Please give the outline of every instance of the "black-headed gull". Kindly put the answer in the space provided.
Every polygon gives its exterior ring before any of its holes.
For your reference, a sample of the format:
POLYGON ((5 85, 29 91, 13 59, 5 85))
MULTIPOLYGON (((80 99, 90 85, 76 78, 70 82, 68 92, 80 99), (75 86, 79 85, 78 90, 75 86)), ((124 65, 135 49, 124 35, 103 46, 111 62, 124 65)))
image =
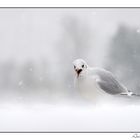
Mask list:
POLYGON ((102 94, 108 93, 108 95, 126 95, 131 96, 133 93, 128 90, 127 89, 126 87, 119 82, 118 81, 113 75, 112 73, 102 68, 93 67, 89 67, 85 61, 81 59, 77 59, 73 62, 75 73, 76 71, 75 81, 75 85, 78 89, 83 94, 89 97, 89 98, 94 97, 100 95, 104 95, 102 94))

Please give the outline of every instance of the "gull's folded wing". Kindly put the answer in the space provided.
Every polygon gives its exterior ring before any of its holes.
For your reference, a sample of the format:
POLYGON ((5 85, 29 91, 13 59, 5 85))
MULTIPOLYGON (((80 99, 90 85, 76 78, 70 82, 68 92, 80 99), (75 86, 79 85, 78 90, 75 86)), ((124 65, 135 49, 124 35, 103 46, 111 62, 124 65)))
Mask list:
POLYGON ((112 73, 109 72, 105 70, 100 70, 96 71, 96 72, 99 77, 99 79, 97 79, 97 83, 101 89, 107 93, 112 94, 118 94, 127 92, 127 89, 121 84, 120 84, 112 74, 112 73))

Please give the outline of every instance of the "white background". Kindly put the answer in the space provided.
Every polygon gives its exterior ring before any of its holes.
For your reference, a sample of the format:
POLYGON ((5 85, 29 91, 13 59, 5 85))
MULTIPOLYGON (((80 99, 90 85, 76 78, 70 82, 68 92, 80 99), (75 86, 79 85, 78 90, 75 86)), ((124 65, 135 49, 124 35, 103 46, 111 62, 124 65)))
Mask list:
POLYGON ((25 133, 20 134, 22 133, 14 134, 16 133, 12 133, 8 134, 2 134, 0 135, 0 139, 5 140, 10 140, 12 139, 17 140, 21 139, 20 140, 30 139, 29 140, 57 140, 55 139, 60 140, 58 139, 65 140, 79 140, 77 139, 84 140, 97 140, 99 139, 104 140, 106 139, 111 140, 111 139, 115 140, 119 139, 120 140, 124 140, 135 139, 134 137, 133 139, 133 134, 131 133, 31 133, 25 134, 25 133))
POLYGON ((57 6, 62 7, 138 7, 139 5, 139 0, 126 0, 128 1, 124 0, 19 0, 21 1, 17 0, 0 0, 0 6, 7 7, 13 6, 16 7, 36 7, 34 6, 39 7, 59 7, 57 6))

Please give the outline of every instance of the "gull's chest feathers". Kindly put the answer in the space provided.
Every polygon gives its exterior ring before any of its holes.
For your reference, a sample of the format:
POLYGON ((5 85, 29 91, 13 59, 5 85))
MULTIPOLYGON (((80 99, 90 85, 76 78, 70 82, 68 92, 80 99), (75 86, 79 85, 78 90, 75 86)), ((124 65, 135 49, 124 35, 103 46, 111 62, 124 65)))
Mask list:
POLYGON ((92 76, 88 73, 84 74, 79 75, 79 77, 77 77, 77 83, 78 89, 80 93, 81 94, 85 97, 89 99, 95 98, 96 97, 100 94, 99 91, 98 86, 96 82, 97 77, 96 75, 92 75, 92 76))
POLYGON ((95 86, 96 89, 96 76, 92 76, 92 77, 87 73, 85 74, 81 75, 83 74, 79 75, 79 77, 77 79, 78 84, 80 87, 80 88, 88 90, 90 90, 95 86))

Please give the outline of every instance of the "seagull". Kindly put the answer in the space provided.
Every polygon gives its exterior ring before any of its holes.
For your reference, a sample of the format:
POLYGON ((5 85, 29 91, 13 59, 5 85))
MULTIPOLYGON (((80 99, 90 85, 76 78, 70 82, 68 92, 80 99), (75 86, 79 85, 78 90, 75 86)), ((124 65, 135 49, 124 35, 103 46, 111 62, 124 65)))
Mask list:
POLYGON ((74 68, 74 70, 76 74, 74 82, 74 84, 76 88, 77 89, 88 98, 94 97, 93 98, 102 96, 103 95, 121 95, 132 96, 133 94, 133 92, 129 91, 124 85, 120 83, 112 73, 102 68, 94 67, 89 67, 87 63, 83 60, 81 59, 77 59, 73 62, 74 68))

